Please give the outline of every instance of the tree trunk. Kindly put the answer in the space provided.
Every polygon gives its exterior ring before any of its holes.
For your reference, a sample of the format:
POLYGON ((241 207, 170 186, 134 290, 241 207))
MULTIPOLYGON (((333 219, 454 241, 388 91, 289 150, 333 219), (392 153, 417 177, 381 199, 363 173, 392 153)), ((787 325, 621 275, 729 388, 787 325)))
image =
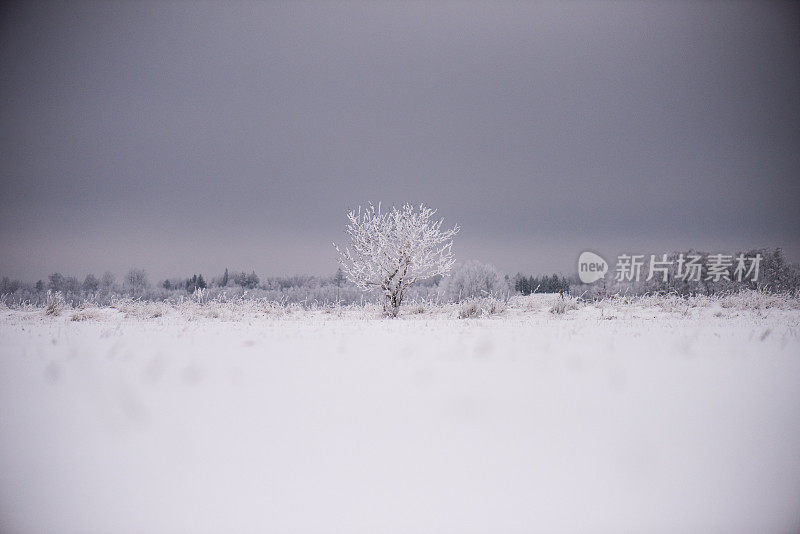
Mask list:
POLYGON ((397 317, 402 300, 402 293, 395 293, 391 294, 386 294, 383 307, 384 314, 388 317, 393 318, 397 317))

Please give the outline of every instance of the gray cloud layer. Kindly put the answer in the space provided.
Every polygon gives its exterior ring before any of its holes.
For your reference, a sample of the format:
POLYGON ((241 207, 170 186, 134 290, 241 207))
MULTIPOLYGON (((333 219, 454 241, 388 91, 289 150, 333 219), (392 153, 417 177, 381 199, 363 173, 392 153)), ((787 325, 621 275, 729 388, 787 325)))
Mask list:
POLYGON ((0 272, 31 280, 56 270, 78 274, 143 265, 155 276, 252 268, 265 275, 299 272, 326 273, 336 269, 330 241, 343 239, 344 209, 371 200, 392 203, 424 201, 464 227, 456 248, 459 257, 492 261, 507 271, 570 270, 580 250, 664 252, 678 248, 730 249, 754 246, 784 246, 795 259, 800 255, 800 15, 798 4, 710 2, 604 3, 298 3, 90 2, 4 5, 0 38, 0 110, 2 117, 0 224, 0 272))

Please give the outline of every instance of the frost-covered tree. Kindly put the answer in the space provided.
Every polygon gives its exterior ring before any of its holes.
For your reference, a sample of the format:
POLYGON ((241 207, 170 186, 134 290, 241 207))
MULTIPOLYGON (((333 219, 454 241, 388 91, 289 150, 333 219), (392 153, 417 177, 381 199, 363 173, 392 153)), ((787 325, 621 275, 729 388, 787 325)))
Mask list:
POLYGON ((441 285, 445 299, 452 302, 458 302, 469 299, 482 297, 501 298, 508 296, 510 288, 503 275, 492 265, 473 260, 456 267, 449 278, 441 285))
POLYGON ((232 278, 235 284, 240 286, 244 288, 251 289, 258 287, 260 280, 254 271, 249 274, 244 272, 238 273, 234 273, 232 278))
POLYGON ((142 297, 147 289, 149 285, 146 273, 143 269, 130 269, 126 275, 123 283, 126 290, 132 297, 142 297))
POLYGON ((60 273, 57 272, 49 275, 49 289, 54 292, 63 291, 65 283, 65 277, 60 273))
POLYGON ((98 288, 99 288, 100 282, 94 275, 90 273, 91 274, 87 274, 83 282, 82 287, 83 291, 87 293, 92 293, 97 292, 98 288))
POLYGON ((114 274, 108 271, 106 271, 103 275, 101 279, 100 287, 103 292, 107 294, 112 292, 114 288, 115 278, 114 274))
POLYGON ((79 293, 81 285, 74 276, 64 276, 60 273, 54 273, 49 276, 49 287, 53 292, 72 293, 79 293))
POLYGON ((362 290, 378 289, 383 295, 383 310, 388 317, 396 317, 406 289, 421 280, 438 275, 447 275, 455 261, 452 251, 452 240, 459 230, 458 225, 449 230, 442 230, 443 219, 433 220, 436 211, 422 204, 418 207, 406 204, 400 208, 393 207, 390 211, 382 212, 379 205, 349 211, 347 231, 351 242, 343 251, 334 243, 342 269, 349 280, 362 290))

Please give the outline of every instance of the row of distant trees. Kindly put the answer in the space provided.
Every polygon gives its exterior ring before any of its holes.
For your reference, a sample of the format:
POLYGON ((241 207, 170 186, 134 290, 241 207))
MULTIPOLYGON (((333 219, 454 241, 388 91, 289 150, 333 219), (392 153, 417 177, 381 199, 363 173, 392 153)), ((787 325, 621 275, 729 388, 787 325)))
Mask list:
POLYGON ((101 290, 106 291, 113 291, 116 277, 111 273, 107 272, 99 279, 93 274, 88 274, 81 283, 79 279, 73 276, 65 276, 60 273, 54 273, 50 275, 46 284, 40 279, 35 285, 35 290, 40 291, 48 289, 65 293, 77 293, 81 291, 88 293, 94 293, 101 290))
MULTIPOLYGON (((110 271, 99 277, 93 274, 86 275, 82 281, 76 277, 53 272, 46 280, 41 280, 32 285, 3 278, 0 284, 0 294, 16 296, 8 302, 40 302, 47 291, 62 293, 68 301, 77 304, 86 298, 105 303, 118 296, 158 300, 192 295, 199 289, 207 290, 212 297, 224 293, 234 297, 248 291, 252 296, 297 302, 312 300, 349 303, 370 300, 372 295, 363 292, 350 282, 341 268, 329 276, 297 275, 293 276, 260 278, 254 271, 233 272, 226 269, 221 275, 208 278, 201 273, 185 277, 170 278, 151 284, 145 271, 141 269, 130 269, 119 282, 110 271)), ((410 290, 409 297, 415 299, 454 302, 479 297, 507 298, 514 290, 508 277, 491 265, 469 260, 455 267, 449 277, 435 276, 422 281, 410 290)))
POLYGON ((166 290, 177 290, 184 289, 190 293, 194 293, 198 289, 236 287, 251 290, 255 289, 272 290, 283 290, 298 287, 317 287, 322 285, 333 284, 339 287, 347 283, 346 277, 340 268, 332 277, 320 277, 300 275, 287 277, 275 277, 267 278, 262 282, 260 278, 254 271, 229 273, 227 267, 224 273, 207 281, 202 274, 195 274, 187 278, 176 278, 163 280, 159 285, 166 290))
POLYGON ((523 295, 529 295, 533 293, 558 293, 565 294, 570 292, 571 283, 562 275, 554 274, 550 276, 528 276, 518 273, 514 279, 514 290, 523 295))
POLYGON ((30 293, 59 292, 65 295, 82 296, 97 294, 103 295, 115 293, 135 297, 140 297, 156 292, 162 295, 166 292, 187 291, 190 295, 199 289, 220 288, 240 288, 246 290, 276 290, 281 291, 294 288, 329 286, 343 287, 349 283, 341 269, 329 277, 320 277, 303 275, 284 277, 270 277, 262 281, 255 272, 231 272, 226 268, 222 275, 207 280, 202 273, 183 278, 171 278, 160 281, 153 287, 148 278, 146 271, 142 269, 130 269, 119 283, 113 273, 107 272, 100 277, 90 273, 85 276, 82 281, 78 277, 65 275, 58 272, 51 274, 47 279, 31 284, 3 277, 0 281, 0 295, 8 295, 23 291, 30 293))
POLYGON ((184 289, 190 293, 194 293, 198 289, 236 287, 251 290, 256 289, 271 290, 276 289, 281 290, 295 287, 316 286, 331 284, 341 285, 346 283, 346 279, 340 268, 337 273, 330 277, 301 276, 279 277, 267 278, 262 282, 259 276, 253 271, 249 272, 236 272, 230 273, 227 268, 222 275, 208 280, 201 274, 195 274, 187 278, 175 278, 162 281, 159 286, 167 290, 175 290, 184 289))
MULTIPOLYGON (((91 273, 86 275, 82 281, 74 276, 66 276, 58 272, 51 274, 46 281, 40 280, 31 286, 23 282, 3 277, 0 283, 0 294, 10 294, 24 288, 38 292, 51 291, 65 294, 123 293, 135 296, 140 295, 151 287, 147 274, 143 269, 130 269, 119 285, 114 274, 106 271, 100 278, 91 273)), ((254 289, 260 287, 260 280, 255 272, 248 273, 242 272, 229 275, 227 268, 223 275, 211 281, 214 287, 239 286, 248 289, 254 289)), ((159 282, 158 286, 166 290, 177 290, 184 289, 190 293, 210 286, 201 273, 186 278, 168 279, 159 282)), ((313 277, 292 277, 284 279, 270 279, 270 282, 277 280, 276 285, 289 288, 313 277)))
MULTIPOLYGON (((511 279, 489 264, 473 261, 455 265, 448 277, 435 276, 421 282, 409 291, 409 298, 445 302, 457 302, 478 297, 507 298, 512 294, 555 293, 582 295, 588 298, 619 294, 665 293, 690 294, 709 294, 746 288, 775 292, 800 292, 800 267, 788 262, 781 249, 760 249, 747 252, 748 258, 760 254, 762 258, 757 281, 707 280, 705 268, 699 281, 680 280, 673 271, 665 283, 659 276, 649 281, 621 282, 614 280, 614 272, 609 272, 604 280, 588 285, 562 275, 528 275, 518 274, 511 279)), ((231 272, 227 269, 220 275, 208 279, 202 274, 166 279, 152 286, 144 269, 130 269, 119 282, 111 271, 99 276, 88 274, 82 279, 56 272, 32 285, 5 277, 0 280, 0 293, 7 302, 40 302, 47 291, 59 292, 75 304, 89 297, 99 302, 107 302, 118 296, 158 300, 192 295, 199 289, 208 290, 213 295, 227 293, 231 296, 242 295, 247 292, 254 296, 296 302, 312 300, 351 303, 370 298, 349 281, 341 269, 326 277, 302 275, 261 279, 254 271, 231 272)), ((706 258, 708 254, 700 252, 686 252, 700 255, 706 258)))

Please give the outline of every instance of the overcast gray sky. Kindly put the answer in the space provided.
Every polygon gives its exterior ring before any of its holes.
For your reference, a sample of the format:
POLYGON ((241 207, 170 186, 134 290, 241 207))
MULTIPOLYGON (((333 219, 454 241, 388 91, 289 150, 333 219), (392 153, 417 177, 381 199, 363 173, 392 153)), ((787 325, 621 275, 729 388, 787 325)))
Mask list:
POLYGON ((33 281, 55 271, 77 275, 144 267, 153 278, 254 268, 262 276, 298 273, 328 274, 337 268, 331 241, 343 239, 346 208, 371 201, 427 203, 463 228, 454 248, 458 258, 489 261, 508 272, 572 272, 576 256, 587 247, 609 255, 624 251, 658 253, 691 247, 717 251, 782 245, 793 260, 800 258, 800 14, 799 3, 739 2, 379 3, 124 2, 5 3, 0 10, 0 173, 0 274, 33 281))

